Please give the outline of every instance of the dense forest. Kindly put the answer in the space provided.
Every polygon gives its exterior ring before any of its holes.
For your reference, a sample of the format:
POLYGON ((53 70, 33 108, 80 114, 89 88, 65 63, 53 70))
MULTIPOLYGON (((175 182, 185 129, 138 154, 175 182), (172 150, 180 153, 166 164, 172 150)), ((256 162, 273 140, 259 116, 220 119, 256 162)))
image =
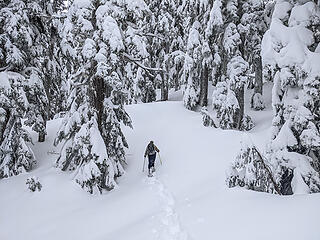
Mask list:
POLYGON ((0 178, 7 178, 33 169, 37 161, 30 147, 32 140, 25 128, 29 127, 38 134, 38 142, 45 142, 47 136, 46 125, 51 119, 64 118, 53 143, 62 147, 55 165, 60 170, 75 173, 75 181, 89 193, 108 191, 117 186, 117 178, 123 176, 127 161, 125 152, 128 144, 121 126, 134 127, 125 106, 131 104, 168 100, 170 91, 183 91, 183 103, 186 109, 202 114, 205 127, 249 131, 256 125, 244 107, 250 107, 258 112, 265 109, 264 94, 268 94, 264 88, 267 83, 272 83, 272 106, 273 110, 272 137, 263 154, 249 141, 245 144, 230 168, 226 181, 229 187, 239 186, 254 190, 284 195, 292 194, 291 180, 295 178, 306 186, 311 194, 320 191, 320 2, 316 0, 200 0, 90 0, 56 1, 34 0, 2 0, 0 4, 0 178), (251 106, 246 106, 244 101, 249 89, 253 89, 251 99, 251 106))

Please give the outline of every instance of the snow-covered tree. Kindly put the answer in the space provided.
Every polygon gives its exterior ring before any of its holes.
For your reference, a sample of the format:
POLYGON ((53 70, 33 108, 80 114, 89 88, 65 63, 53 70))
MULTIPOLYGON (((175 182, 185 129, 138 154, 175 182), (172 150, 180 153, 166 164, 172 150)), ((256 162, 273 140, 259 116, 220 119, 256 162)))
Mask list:
POLYGON ((44 33, 47 39, 46 44, 44 47, 45 54, 41 64, 44 77, 43 83, 46 94, 48 98, 48 118, 51 119, 57 114, 66 110, 66 103, 68 87, 67 84, 67 79, 72 71, 72 63, 66 54, 65 56, 62 51, 62 27, 65 16, 64 9, 65 11, 65 2, 60 0, 48 3, 47 1, 43 1, 44 14, 47 16, 41 18, 44 26, 44 33))
POLYGON ((249 67, 248 62, 244 60, 244 43, 239 32, 242 25, 241 26, 240 20, 243 13, 243 6, 242 2, 234 0, 228 1, 215 1, 212 11, 216 14, 209 18, 213 25, 211 31, 207 30, 208 34, 211 33, 210 39, 215 42, 214 48, 214 61, 215 71, 213 76, 215 85, 213 92, 213 109, 220 127, 224 129, 234 129, 247 130, 253 127, 253 123, 249 116, 246 116, 244 110, 244 90, 248 83, 249 67))
POLYGON ((256 162, 263 157, 255 155, 250 146, 240 153, 227 180, 229 186, 244 185, 251 189, 261 191, 270 192, 270 184, 265 183, 263 188, 257 188, 257 179, 272 179, 273 187, 277 186, 277 193, 284 195, 299 193, 312 193, 320 191, 319 151, 320 140, 319 125, 319 69, 320 55, 317 49, 319 45, 318 30, 320 15, 320 10, 314 1, 288 1, 280 0, 275 3, 270 27, 263 37, 261 52, 263 64, 269 75, 268 80, 273 78, 272 103, 274 115, 272 125, 273 133, 271 142, 268 146, 263 161, 269 171, 257 171, 262 168, 256 162))
POLYGON ((199 103, 200 91, 200 80, 199 78, 201 69, 201 51, 200 32, 199 34, 200 26, 200 22, 195 21, 192 26, 189 35, 187 45, 187 52, 185 57, 183 74, 183 78, 186 83, 186 87, 183 100, 186 108, 191 110, 195 110, 199 103))
POLYGON ((150 13, 145 16, 146 27, 145 31, 147 31, 149 57, 151 66, 162 70, 157 72, 154 79, 155 87, 160 88, 161 92, 161 100, 163 101, 168 100, 168 92, 170 87, 173 86, 177 89, 179 88, 179 76, 182 66, 181 56, 182 57, 183 42, 181 30, 181 19, 177 8, 178 4, 177 2, 168 0, 162 1, 147 1, 147 2, 150 13))
POLYGON ((213 71, 211 67, 214 61, 211 49, 209 43, 209 38, 211 35, 212 25, 216 23, 212 18, 212 13, 210 16, 210 11, 213 5, 212 1, 186 1, 181 5, 184 10, 185 26, 187 30, 185 34, 186 42, 186 47, 184 61, 182 81, 185 85, 184 100, 184 104, 187 109, 194 110, 201 106, 207 106, 207 101, 208 83, 211 79, 211 76, 213 71))
POLYGON ((49 51, 49 37, 50 33, 53 29, 49 23, 53 18, 53 14, 51 4, 45 4, 45 1, 6 1, 1 9, 0 18, 2 30, 0 43, 1 47, 1 52, 0 56, 1 60, 0 69, 14 71, 22 75, 24 79, 22 82, 28 103, 26 110, 26 116, 28 119, 25 123, 33 128, 32 129, 39 133, 39 141, 44 141, 46 132, 46 122, 48 118, 50 110, 48 97, 49 87, 46 83, 50 73, 47 60, 52 55, 49 51))
POLYGON ((16 175, 31 170, 35 163, 35 158, 33 153, 28 144, 31 142, 31 138, 27 132, 22 127, 22 118, 27 105, 25 94, 22 83, 25 77, 15 72, 6 71, 0 73, 0 124, 1 128, 0 137, 0 178, 4 178, 16 175))
MULTIPOLYGON (((45 142, 46 128, 46 122, 48 118, 48 100, 41 78, 37 72, 30 70, 30 76, 28 76, 28 81, 25 87, 26 96, 28 100, 28 107, 26 113, 27 120, 25 122, 26 126, 31 126, 33 131, 39 133, 38 142, 45 142)), ((25 71, 28 72, 28 70, 25 71)))
POLYGON ((239 31, 243 45, 243 56, 245 60, 249 63, 250 72, 254 73, 254 92, 251 98, 251 107, 256 110, 261 110, 265 108, 264 100, 262 96, 263 92, 262 62, 260 54, 261 50, 261 43, 263 35, 267 29, 267 26, 265 18, 265 6, 264 1, 260 0, 250 0, 248 1, 243 1, 242 10, 243 8, 243 14, 240 20, 240 24, 238 26, 239 31))
POLYGON ((0 65, 1 83, 7 82, 6 91, 1 91, 1 113, 2 117, 1 124, 1 176, 6 177, 18 174, 21 172, 30 170, 35 161, 34 157, 32 152, 26 143, 31 140, 23 129, 21 119, 26 118, 25 124, 32 126, 33 130, 39 133, 39 140, 43 142, 46 132, 45 127, 46 127, 48 99, 43 83, 44 79, 43 60, 46 56, 45 50, 47 42, 47 38, 45 28, 41 17, 46 17, 43 7, 45 2, 37 1, 31 1, 11 0, 1 2, 0 17, 0 65))
POLYGON ((319 106, 319 80, 320 70, 318 62, 320 61, 318 31, 316 26, 319 26, 320 16, 320 12, 319 8, 314 1, 277 1, 274 8, 271 24, 269 29, 263 37, 262 46, 262 58, 264 66, 275 71, 273 78, 274 84, 272 92, 272 101, 274 116, 272 124, 273 126, 273 139, 267 152, 267 156, 268 160, 273 167, 273 171, 281 188, 282 194, 290 194, 298 192, 319 192, 320 188, 319 173, 319 106))
POLYGON ((109 2, 105 3, 98 1, 74 1, 71 6, 65 24, 65 52, 73 56, 76 64, 74 67, 75 71, 71 79, 71 93, 69 99, 69 110, 64 120, 55 143, 64 142, 62 153, 57 161, 57 166, 63 170, 76 170, 76 181, 90 193, 100 192, 104 189, 109 190, 116 186, 115 178, 120 176, 124 173, 123 166, 126 162, 124 148, 128 146, 120 126, 120 121, 131 127, 131 121, 123 106, 126 97, 125 86, 126 79, 123 73, 125 63, 122 58, 125 54, 125 43, 121 29, 114 17, 121 17, 124 11, 128 5, 114 4, 109 2))

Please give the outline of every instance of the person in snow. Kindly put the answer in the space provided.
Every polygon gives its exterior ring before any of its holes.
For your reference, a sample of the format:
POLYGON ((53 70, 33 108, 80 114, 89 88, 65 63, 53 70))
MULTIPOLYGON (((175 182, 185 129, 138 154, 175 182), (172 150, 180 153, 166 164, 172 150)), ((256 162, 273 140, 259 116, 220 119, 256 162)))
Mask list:
POLYGON ((148 158, 149 164, 148 162, 149 175, 150 175, 155 171, 155 167, 154 167, 156 156, 156 152, 158 152, 159 153, 160 151, 155 145, 153 141, 150 141, 146 148, 144 156, 145 158, 148 154, 148 158))

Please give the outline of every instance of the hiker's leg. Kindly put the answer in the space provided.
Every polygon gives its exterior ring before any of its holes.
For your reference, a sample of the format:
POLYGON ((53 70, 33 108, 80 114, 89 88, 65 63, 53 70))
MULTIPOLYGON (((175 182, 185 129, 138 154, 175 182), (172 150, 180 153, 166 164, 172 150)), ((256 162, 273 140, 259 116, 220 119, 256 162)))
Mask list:
POLYGON ((151 155, 148 155, 148 165, 149 173, 151 168, 152 166, 152 159, 151 155))
POLYGON ((156 154, 152 154, 154 155, 150 155, 150 159, 151 167, 154 168, 155 161, 156 157, 156 154))

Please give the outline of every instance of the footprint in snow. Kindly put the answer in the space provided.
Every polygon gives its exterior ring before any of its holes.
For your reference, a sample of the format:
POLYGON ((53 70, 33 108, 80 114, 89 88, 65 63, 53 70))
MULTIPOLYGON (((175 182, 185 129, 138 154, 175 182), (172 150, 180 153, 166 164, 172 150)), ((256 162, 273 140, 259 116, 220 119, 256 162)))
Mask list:
POLYGON ((151 188, 159 197, 159 200, 162 206, 162 210, 158 217, 160 224, 158 225, 159 231, 153 229, 153 233, 157 235, 157 240, 187 240, 189 239, 188 235, 181 227, 178 214, 175 210, 175 201, 170 191, 166 188, 164 184, 155 177, 150 178, 148 177, 145 181, 151 188))

